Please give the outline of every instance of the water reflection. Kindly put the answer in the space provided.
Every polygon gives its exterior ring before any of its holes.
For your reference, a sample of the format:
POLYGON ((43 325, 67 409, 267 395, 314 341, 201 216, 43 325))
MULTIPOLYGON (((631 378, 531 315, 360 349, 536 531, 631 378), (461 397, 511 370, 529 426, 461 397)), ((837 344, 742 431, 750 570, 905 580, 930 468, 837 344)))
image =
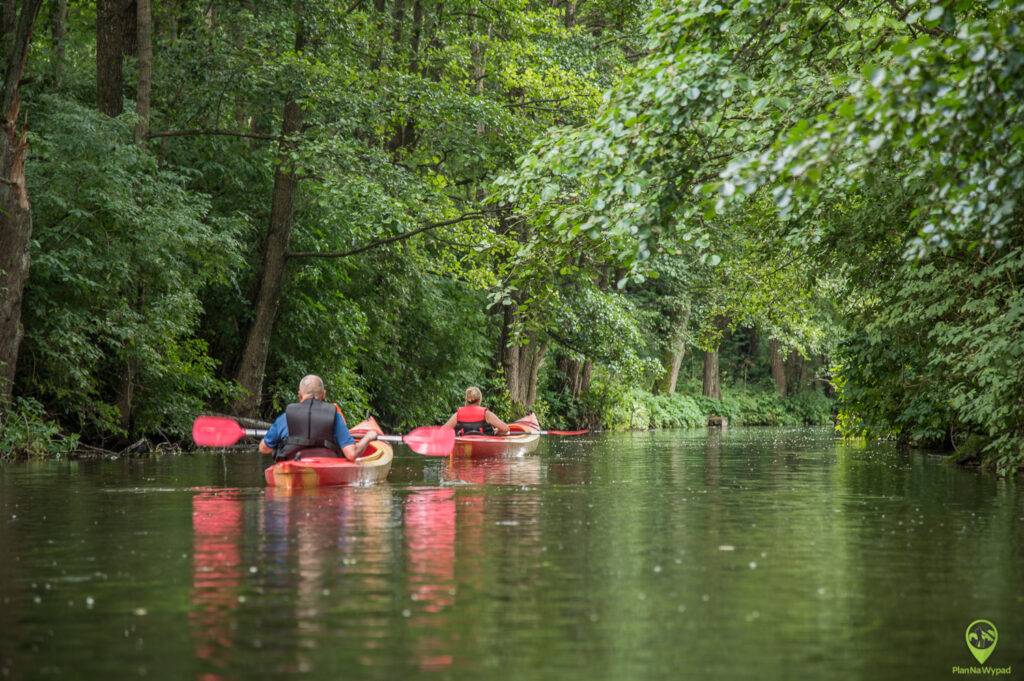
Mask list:
POLYGON ((455 575, 457 510, 454 489, 417 491, 405 499, 404 520, 408 569, 409 598, 417 607, 410 620, 410 628, 418 633, 414 636, 416 658, 421 669, 439 669, 452 665, 455 640, 445 632, 450 631, 444 612, 455 603, 455 575))
MULTIPOLYGON (((234 613, 238 606, 238 593, 242 578, 241 556, 239 543, 242 535, 242 500, 235 489, 203 491, 192 498, 193 556, 192 587, 189 621, 197 659, 220 671, 227 666, 228 656, 235 644, 235 630, 234 613)), ((220 673, 201 673, 196 677, 202 681, 215 681, 223 678, 220 673)))
POLYGON ((538 456, 470 458, 453 456, 448 459, 442 473, 442 480, 451 483, 462 482, 481 485, 534 485, 542 483, 543 465, 538 456))
POLYGON ((150 678, 215 680, 302 675, 312 678, 593 679, 674 678, 714 679, 823 678, 935 679, 964 659, 963 629, 973 617, 992 619, 1004 637, 991 664, 1021 664, 1018 631, 1024 631, 1024 499, 1016 483, 963 471, 926 456, 900 457, 874 443, 855 449, 835 443, 827 432, 731 428, 728 432, 648 433, 546 443, 536 456, 453 461, 404 457, 405 480, 369 488, 266 491, 258 476, 259 459, 221 461, 174 456, 138 462, 95 462, 74 473, 60 466, 0 466, 0 620, 0 677, 123 678, 147 670, 150 678), (223 490, 203 486, 223 480, 223 490))
POLYGON ((276 562, 278 568, 264 579, 288 596, 290 628, 281 634, 292 643, 294 660, 281 668, 286 672, 303 672, 315 667, 323 642, 353 633, 359 635, 346 640, 346 654, 353 655, 363 664, 370 664, 390 633, 386 618, 375 613, 390 609, 389 585, 393 560, 391 514, 394 492, 385 486, 343 487, 285 490, 277 488, 268 489, 260 504, 260 515, 265 527, 263 551, 276 562), (330 613, 338 602, 354 596, 360 600, 364 622, 339 621, 330 613))

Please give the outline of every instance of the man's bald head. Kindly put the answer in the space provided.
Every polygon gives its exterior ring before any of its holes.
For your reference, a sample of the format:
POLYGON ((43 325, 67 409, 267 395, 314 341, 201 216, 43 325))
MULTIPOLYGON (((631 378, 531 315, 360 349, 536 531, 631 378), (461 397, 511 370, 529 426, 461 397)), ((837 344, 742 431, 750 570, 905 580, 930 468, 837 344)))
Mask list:
POLYGON ((325 399, 325 387, 323 381, 319 376, 310 374, 306 376, 300 381, 298 389, 300 400, 305 400, 311 398, 321 400, 325 399))

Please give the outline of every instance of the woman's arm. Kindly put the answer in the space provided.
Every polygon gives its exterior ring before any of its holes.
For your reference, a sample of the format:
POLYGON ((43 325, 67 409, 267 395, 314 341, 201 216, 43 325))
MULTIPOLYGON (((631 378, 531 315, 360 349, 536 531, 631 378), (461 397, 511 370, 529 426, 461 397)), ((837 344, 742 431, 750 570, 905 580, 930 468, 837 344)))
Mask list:
POLYGON ((444 427, 455 428, 457 423, 457 419, 456 414, 453 414, 444 425, 444 427))
POLYGON ((509 426, 489 410, 485 410, 485 419, 489 425, 493 427, 498 434, 505 435, 509 433, 509 426))

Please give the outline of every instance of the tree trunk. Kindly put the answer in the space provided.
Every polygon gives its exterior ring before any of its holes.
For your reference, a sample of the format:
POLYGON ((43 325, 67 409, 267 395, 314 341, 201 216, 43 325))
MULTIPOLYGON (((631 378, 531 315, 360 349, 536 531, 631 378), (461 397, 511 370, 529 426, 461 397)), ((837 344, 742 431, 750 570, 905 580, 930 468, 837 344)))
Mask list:
MULTIPOLYGON (((387 22, 386 9, 386 0, 374 0, 373 4, 375 16, 375 27, 381 36, 385 35, 387 22)), ((382 39, 378 41, 377 52, 374 59, 373 70, 379 70, 383 64, 385 45, 385 41, 382 39)))
POLYGON ((138 62, 137 113, 139 119, 135 131, 135 140, 137 144, 144 145, 149 131, 149 121, 152 79, 152 27, 151 0, 137 0, 137 20, 138 62))
POLYGON ((567 29, 571 29, 575 26, 577 19, 578 0, 566 0, 564 18, 564 24, 567 29))
POLYGON ((769 342, 771 369, 771 374, 775 384, 779 396, 785 397, 787 389, 787 381, 785 368, 779 340, 773 338, 769 342))
MULTIPOLYGON (((274 325, 277 316, 286 267, 287 253, 293 224, 295 199, 300 181, 289 158, 295 146, 294 137, 302 130, 303 114, 299 104, 291 97, 284 106, 282 138, 279 144, 278 164, 275 172, 270 220, 263 248, 259 279, 259 287, 254 306, 255 316, 248 333, 236 379, 247 393, 234 404, 235 413, 254 417, 258 412, 261 401, 267 358, 274 325)), ((301 52, 305 44, 304 33, 301 26, 296 35, 296 52, 301 52)))
POLYGON ((421 41, 423 22, 423 17, 422 0, 415 0, 413 7, 412 32, 410 46, 410 72, 414 74, 419 72, 420 45, 421 41))
POLYGON ((68 7, 68 0, 52 0, 50 12, 50 23, 53 52, 54 85, 56 89, 60 90, 63 80, 65 59, 68 7))
MULTIPOLYGON (((419 55, 423 21, 422 0, 415 0, 413 7, 412 27, 410 41, 410 73, 416 74, 419 70, 419 55)), ((416 144, 416 128, 414 118, 410 116, 402 123, 397 125, 392 138, 388 144, 388 148, 392 153, 403 147, 410 147, 416 144)), ((395 38, 401 39, 401 25, 396 23, 395 38)), ((396 50, 400 50, 402 46, 396 42, 395 46, 396 50)), ((397 18, 398 7, 396 7, 396 21, 401 21, 397 18)))
POLYGON ((3 130, 0 136, 0 259, 0 401, 7 401, 11 398, 22 334, 21 311, 24 288, 29 275, 32 226, 31 208, 25 180, 24 167, 27 149, 27 132, 18 128, 20 105, 19 85, 23 75, 35 20, 43 0, 23 0, 20 13, 15 17, 5 17, 5 28, 10 30, 4 41, 6 46, 3 90, 0 112, 3 117, 3 130))
POLYGON ((121 378, 121 384, 118 390, 117 404, 120 425, 126 436, 130 438, 132 434, 132 422, 134 399, 134 392, 137 382, 139 363, 135 358, 130 358, 125 362, 124 373, 121 378))
POLYGON ((655 387, 655 393, 669 395, 674 394, 676 390, 681 363, 685 355, 685 341, 680 341, 676 346, 664 352, 662 356, 662 362, 663 372, 655 387))
POLYGON ((164 0, 166 8, 167 23, 166 24, 166 35, 168 43, 172 43, 177 42, 179 30, 179 18, 178 14, 179 8, 179 0, 164 0))
POLYGON ((135 3, 122 0, 97 0, 96 49, 97 109, 111 117, 119 115, 123 110, 123 56, 134 51, 134 36, 137 29, 135 17, 135 3))
POLYGON ((511 344, 515 342, 510 333, 514 319, 513 306, 505 306, 503 313, 503 322, 498 353, 498 358, 504 373, 507 388, 512 400, 518 408, 529 409, 536 400, 537 385, 539 373, 547 348, 546 344, 533 337, 527 337, 525 345, 511 344))
POLYGON ((395 0, 393 11, 393 28, 392 41, 397 49, 400 45, 402 38, 404 25, 405 9, 405 0, 395 0))
POLYGON ((785 361, 785 370, 784 374, 787 385, 787 392, 790 394, 795 394, 801 391, 803 374, 803 359, 795 350, 790 352, 785 361))
POLYGON ((713 399, 721 399, 721 391, 719 369, 719 365, 718 348, 713 351, 705 351, 704 355, 703 374, 703 387, 702 394, 713 399))
POLYGON ((508 390, 513 403, 520 409, 529 410, 536 400, 537 386, 539 373, 546 351, 546 344, 538 342, 534 339, 529 339, 526 345, 505 348, 503 363, 508 390))

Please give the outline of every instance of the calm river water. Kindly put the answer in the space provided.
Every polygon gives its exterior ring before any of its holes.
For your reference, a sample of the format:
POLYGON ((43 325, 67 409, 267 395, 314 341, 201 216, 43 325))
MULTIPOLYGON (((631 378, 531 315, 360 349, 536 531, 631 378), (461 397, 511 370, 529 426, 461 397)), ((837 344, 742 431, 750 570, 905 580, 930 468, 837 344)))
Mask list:
POLYGON ((957 469, 927 455, 899 455, 887 447, 855 448, 835 442, 827 430, 737 428, 724 433, 694 431, 549 439, 536 454, 514 459, 466 460, 424 459, 399 448, 389 483, 375 487, 326 489, 289 495, 264 488, 258 455, 205 453, 134 460, 0 465, 0 679, 249 679, 287 676, 332 679, 770 679, 950 679, 952 666, 976 665, 965 644, 964 629, 975 618, 989 618, 998 628, 998 645, 986 666, 1014 666, 1011 678, 1024 676, 1024 498, 1016 483, 957 469))

